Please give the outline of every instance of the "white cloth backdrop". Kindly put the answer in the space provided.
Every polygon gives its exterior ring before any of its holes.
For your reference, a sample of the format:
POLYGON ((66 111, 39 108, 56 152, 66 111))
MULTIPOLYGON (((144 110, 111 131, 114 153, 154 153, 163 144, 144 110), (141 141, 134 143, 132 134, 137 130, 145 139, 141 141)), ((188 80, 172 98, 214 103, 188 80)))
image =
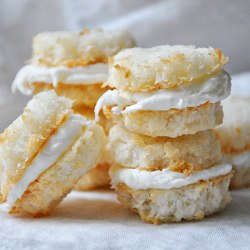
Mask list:
MULTIPOLYGON (((71 29, 78 30, 84 27, 127 28, 132 32, 139 45, 144 47, 165 44, 195 44, 199 46, 211 46, 221 48, 231 59, 226 69, 231 73, 238 73, 250 70, 250 55, 249 51, 250 29, 250 0, 213 0, 209 1, 201 0, 182 1, 178 0, 139 0, 135 1, 113 0, 97 0, 93 1, 79 0, 0 0, 0 130, 7 126, 21 111, 28 98, 23 97, 19 94, 12 95, 10 91, 11 83, 17 71, 31 55, 31 39, 36 33, 47 30, 54 30, 71 29)), ((233 192, 233 201, 224 212, 200 222, 194 222, 156 226, 146 224, 140 221, 137 216, 124 209, 116 202, 114 194, 110 192, 100 192, 72 193, 55 211, 50 217, 37 219, 22 218, 13 218, 0 211, 0 249, 149 249, 250 249, 250 200, 249 190, 233 192)), ((250 95, 250 73, 234 76, 233 92, 245 95, 250 95)))

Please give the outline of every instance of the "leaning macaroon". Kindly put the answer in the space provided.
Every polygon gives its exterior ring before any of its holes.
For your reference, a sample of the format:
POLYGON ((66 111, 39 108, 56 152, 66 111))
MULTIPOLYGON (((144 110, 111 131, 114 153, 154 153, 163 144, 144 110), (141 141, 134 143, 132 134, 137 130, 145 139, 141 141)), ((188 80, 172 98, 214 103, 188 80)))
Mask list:
POLYGON ((227 57, 222 54, 220 50, 209 48, 197 48, 193 46, 171 46, 167 45, 147 49, 141 48, 126 49, 120 52, 110 60, 109 75, 107 82, 108 86, 116 89, 107 91, 98 101, 95 108, 96 118, 102 109, 107 117, 124 126, 130 131, 153 137, 161 136, 176 137, 187 134, 195 134, 196 132, 210 129, 222 122, 223 115, 220 101, 230 95, 231 80, 230 76, 223 68, 227 61, 227 57))
POLYGON ((162 170, 152 171, 128 168, 117 165, 112 166, 110 170, 110 174, 112 181, 112 186, 116 191, 118 199, 124 206, 139 214, 142 220, 149 223, 158 224, 166 222, 178 222, 184 220, 199 220, 223 209, 231 199, 228 189, 232 173, 232 166, 225 163, 221 163, 207 169, 187 175, 183 173, 175 172, 167 168, 162 170))
POLYGON ((88 121, 85 117, 73 113, 72 108, 72 101, 64 97, 59 97, 53 90, 35 95, 31 101, 27 104, 23 114, 14 121, 0 136, 0 164, 1 172, 0 193, 1 203, 7 203, 10 214, 18 214, 26 212, 34 216, 47 214, 72 190, 79 179, 89 170, 96 165, 105 143, 105 135, 103 129, 92 121, 88 121))
POLYGON ((35 94, 42 91, 54 89, 58 95, 62 95, 71 98, 74 102, 74 108, 86 107, 93 108, 97 100, 108 88, 101 85, 107 80, 108 74, 108 57, 114 55, 124 48, 134 47, 134 40, 128 32, 123 30, 106 31, 99 29, 85 29, 80 32, 67 31, 55 32, 46 32, 36 35, 33 40, 33 54, 29 64, 23 67, 18 73, 13 83, 12 87, 13 91, 17 90, 26 95, 35 94))
POLYGON ((237 189, 246 187, 250 187, 250 97, 236 96, 231 96, 224 101, 223 102, 224 116, 224 120, 223 124, 215 128, 215 132, 219 140, 220 140, 223 156, 224 161, 232 164, 234 171, 235 172, 230 185, 230 189, 237 189))

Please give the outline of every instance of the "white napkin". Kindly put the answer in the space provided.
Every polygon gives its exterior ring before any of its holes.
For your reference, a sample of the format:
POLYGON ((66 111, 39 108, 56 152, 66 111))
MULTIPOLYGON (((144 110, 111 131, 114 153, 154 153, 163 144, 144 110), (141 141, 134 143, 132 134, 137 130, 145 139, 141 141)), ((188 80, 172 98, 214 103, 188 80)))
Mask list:
POLYGON ((73 192, 64 201, 49 217, 37 218, 17 218, 9 216, 4 211, 0 210, 0 249, 36 250, 59 249, 63 250, 76 249, 128 249, 132 250, 159 249, 193 249, 195 250, 218 249, 222 250, 249 249, 250 243, 250 194, 249 190, 233 191, 233 201, 220 213, 214 215, 202 221, 171 224, 153 225, 142 222, 137 215, 125 209, 116 200, 115 195, 112 191, 78 192, 73 192))

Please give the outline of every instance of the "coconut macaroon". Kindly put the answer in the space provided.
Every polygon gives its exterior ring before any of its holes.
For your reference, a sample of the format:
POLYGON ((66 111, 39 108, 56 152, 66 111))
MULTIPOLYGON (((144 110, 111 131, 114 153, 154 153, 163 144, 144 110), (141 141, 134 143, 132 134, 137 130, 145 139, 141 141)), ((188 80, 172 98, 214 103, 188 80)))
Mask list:
POLYGON ((117 192, 118 200, 126 207, 139 214, 143 221, 156 224, 167 222, 178 222, 182 220, 200 220, 222 209, 231 200, 228 188, 232 174, 232 165, 220 162, 221 156, 220 144, 212 130, 200 131, 193 135, 184 135, 176 138, 162 137, 151 137, 131 132, 120 126, 116 125, 110 130, 107 147, 108 151, 112 156, 113 164, 110 170, 110 174, 112 186, 117 192))
POLYGON ((107 91, 98 101, 95 108, 96 119, 99 120, 99 113, 102 109, 105 115, 117 124, 110 130, 107 147, 113 162, 110 172, 112 187, 116 190, 119 200, 126 207, 138 213, 143 221, 155 224, 185 220, 199 220, 220 210, 230 201, 229 185, 232 174, 232 166, 227 163, 221 162, 221 154, 220 143, 211 129, 222 122, 223 112, 220 102, 230 94, 231 86, 231 79, 229 75, 223 68, 228 59, 220 51, 212 48, 196 48, 192 46, 170 46, 166 45, 149 49, 136 48, 124 50, 112 58, 110 68, 110 74, 107 82, 110 87, 114 87, 117 89, 107 91))
POLYGON ((161 170, 167 168, 173 171, 184 173, 188 175, 194 172, 209 168, 216 164, 221 158, 220 144, 211 130, 199 132, 194 135, 186 135, 175 138, 163 137, 156 137, 154 138, 130 132, 124 128, 118 125, 116 125, 111 129, 108 137, 107 150, 112 156, 112 161, 126 168, 134 168, 151 171, 156 170, 161 170))
MULTIPOLYGON (((108 153, 106 149, 106 148, 107 140, 102 151, 96 166, 88 171, 87 173, 83 175, 77 183, 75 187, 76 190, 81 191, 96 189, 101 188, 110 188, 111 184, 110 183, 109 169, 112 162, 111 159, 112 159, 110 155, 108 153)), ((104 133, 105 131, 107 136, 107 133, 104 125, 104 133)))
POLYGON ((113 119, 117 123, 122 124, 130 131, 153 137, 162 136, 175 137, 187 134, 194 134, 199 131, 211 129, 222 122, 223 115, 220 101, 228 96, 230 92, 231 83, 231 79, 229 75, 223 68, 228 59, 218 50, 211 48, 196 48, 193 46, 170 46, 166 45, 147 49, 139 48, 126 49, 120 52, 112 58, 109 70, 108 86, 117 88, 114 90, 109 90, 99 99, 95 108, 96 116, 98 120, 98 113, 103 109, 106 117, 113 119))
POLYGON ((33 54, 29 64, 23 67, 18 73, 13 83, 12 87, 14 91, 17 89, 25 95, 31 95, 46 90, 55 89, 56 93, 70 98, 74 100, 74 107, 84 106, 93 108, 97 100, 108 88, 102 88, 103 82, 107 80, 108 74, 108 57, 114 55, 124 48, 134 47, 134 41, 130 34, 126 31, 120 30, 110 31, 106 31, 99 29, 85 29, 81 32, 72 32, 68 31, 56 32, 49 32, 41 33, 34 37, 33 42, 33 54))
POLYGON ((0 193, 1 203, 7 203, 10 214, 17 214, 25 212, 35 216, 46 214, 62 200, 73 188, 79 179, 89 170, 96 165, 97 162, 105 143, 105 135, 103 129, 98 125, 80 115, 74 114, 72 110, 72 101, 67 98, 57 96, 53 90, 35 95, 31 101, 27 104, 23 114, 14 121, 0 136, 0 165, 1 171, 0 193))
MULTIPOLYGON (((104 149, 100 158, 96 166, 89 171, 83 176, 82 176, 75 187, 77 190, 81 191, 99 188, 109 188, 110 186, 110 178, 108 172, 110 165, 110 158, 108 154, 107 155, 104 149)), ((112 126, 112 121, 105 118, 104 114, 102 112, 98 123, 102 126, 106 135, 108 135, 109 131, 112 126)), ((94 114, 93 109, 87 108, 81 108, 79 109, 74 109, 75 112, 81 114, 91 120, 94 120, 94 114)))
POLYGON ((98 188, 110 188, 110 178, 109 173, 110 163, 105 161, 103 161, 96 165, 95 168, 92 169, 80 178, 75 187, 75 189, 80 191, 85 190, 90 190, 98 188))
MULTIPOLYGON (((18 73, 13 83, 12 87, 13 91, 17 90, 26 95, 35 94, 44 91, 54 89, 58 95, 67 97, 73 100, 73 108, 75 112, 93 119, 94 110, 93 109, 99 97, 110 88, 103 86, 108 76, 108 57, 112 56, 124 48, 134 47, 135 43, 129 32, 122 30, 106 31, 99 29, 85 29, 81 32, 71 32, 67 31, 59 32, 47 32, 36 35, 33 40, 33 54, 28 65, 24 66, 18 73)), ((103 167, 97 167, 93 172, 93 178, 88 178, 88 180, 103 176, 99 183, 103 182, 108 185, 107 181, 109 177, 103 167)), ((101 114, 100 124, 105 128, 105 132, 108 132, 110 122, 101 114)), ((99 164, 106 165, 107 160, 105 160, 99 164)), ((86 184, 86 178, 81 182, 86 184)), ((95 186, 94 181, 92 186, 95 186)))
POLYGON ((224 161, 232 164, 235 172, 231 182, 230 187, 233 189, 241 188, 250 186, 250 97, 235 96, 231 96, 224 101, 223 102, 224 116, 224 120, 223 124, 215 128, 215 132, 218 137, 220 141, 223 155, 224 161))
POLYGON ((124 168, 118 165, 111 166, 110 172, 112 184, 116 191, 118 196, 118 200, 126 207, 139 214, 143 221, 156 224, 167 222, 178 222, 182 220, 200 220, 220 210, 231 200, 228 188, 230 182, 232 166, 226 163, 222 163, 201 171, 188 175, 166 169, 154 171, 150 171, 135 169, 124 168))

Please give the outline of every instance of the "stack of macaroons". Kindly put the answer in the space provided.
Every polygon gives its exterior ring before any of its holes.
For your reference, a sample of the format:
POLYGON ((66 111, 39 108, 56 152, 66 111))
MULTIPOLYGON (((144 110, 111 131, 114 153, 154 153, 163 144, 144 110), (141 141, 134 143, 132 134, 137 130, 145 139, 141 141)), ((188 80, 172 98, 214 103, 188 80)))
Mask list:
POLYGON ((230 184, 230 188, 237 189, 246 187, 250 187, 250 97, 236 96, 231 96, 224 101, 223 100, 224 120, 223 124, 215 128, 215 132, 221 144, 223 156, 224 161, 232 165, 235 173, 234 174, 230 184))
POLYGON ((107 91, 98 101, 95 110, 97 120, 99 112, 103 109, 105 115, 117 124, 110 131, 109 135, 108 150, 113 159, 113 165, 110 170, 112 184, 118 194, 118 198, 125 206, 138 213, 144 221, 157 224, 164 222, 187 220, 199 220, 220 210, 230 201, 230 194, 228 188, 232 173, 232 165, 220 162, 221 156, 220 145, 211 129, 222 122, 223 114, 220 102, 230 94, 231 83, 229 74, 222 69, 228 59, 218 50, 211 48, 200 48, 179 45, 181 46, 163 46, 147 49, 140 48, 126 49, 114 56, 110 65, 110 74, 107 82, 109 86, 116 89, 107 91))
MULTIPOLYGON (((106 31, 99 29, 85 29, 81 32, 72 32, 68 31, 54 32, 46 32, 36 35, 33 40, 33 54, 28 65, 24 66, 17 74, 12 86, 13 91, 17 90, 26 95, 35 94, 39 92, 54 89, 57 94, 72 99, 74 112, 84 115, 89 119, 94 119, 94 107, 98 98, 109 88, 103 85, 108 76, 108 57, 113 56, 122 49, 133 47, 135 43, 132 37, 127 31, 123 30, 106 31)), ((93 174, 89 173, 87 178, 79 182, 78 189, 93 188, 99 186, 105 186, 109 185, 109 180, 107 172, 109 159, 102 157, 102 160, 93 171, 93 174)), ((102 117, 100 123, 104 126, 106 133, 109 129, 109 123, 102 117)))
POLYGON ((46 214, 59 203, 71 191, 82 176, 97 164, 106 141, 106 137, 102 127, 78 114, 74 114, 72 108, 72 101, 65 97, 57 96, 54 90, 38 93, 27 105, 23 114, 16 119, 0 136, 0 171, 1 175, 0 188, 0 202, 8 205, 9 213, 16 214, 26 212, 34 216, 46 214))

